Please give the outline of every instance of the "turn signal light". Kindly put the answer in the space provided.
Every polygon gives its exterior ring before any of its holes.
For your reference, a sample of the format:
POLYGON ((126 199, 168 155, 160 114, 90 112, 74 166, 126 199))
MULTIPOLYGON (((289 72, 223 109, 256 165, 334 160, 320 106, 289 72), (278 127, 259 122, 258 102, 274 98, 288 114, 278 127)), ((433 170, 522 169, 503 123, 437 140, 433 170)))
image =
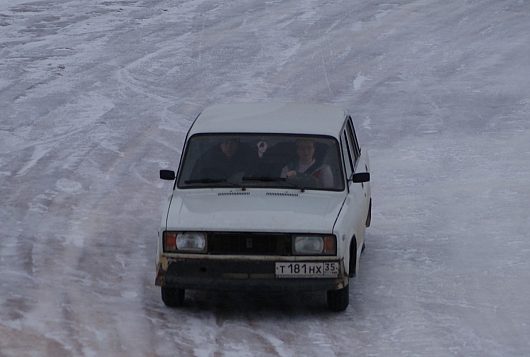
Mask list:
POLYGON ((336 254, 336 241, 335 236, 324 236, 324 246, 323 250, 324 254, 329 254, 333 255, 336 254))
POLYGON ((164 251, 169 252, 173 252, 177 251, 177 232, 171 232, 165 231, 163 235, 163 245, 164 251))

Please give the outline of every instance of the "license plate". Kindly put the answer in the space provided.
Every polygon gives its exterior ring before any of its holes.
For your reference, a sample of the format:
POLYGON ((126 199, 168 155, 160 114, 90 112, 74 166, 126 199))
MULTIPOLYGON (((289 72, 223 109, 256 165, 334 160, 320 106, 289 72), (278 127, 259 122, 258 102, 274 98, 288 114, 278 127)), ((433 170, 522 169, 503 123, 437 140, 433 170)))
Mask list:
POLYGON ((275 262, 275 274, 277 278, 333 278, 338 276, 339 272, 339 262, 275 262))

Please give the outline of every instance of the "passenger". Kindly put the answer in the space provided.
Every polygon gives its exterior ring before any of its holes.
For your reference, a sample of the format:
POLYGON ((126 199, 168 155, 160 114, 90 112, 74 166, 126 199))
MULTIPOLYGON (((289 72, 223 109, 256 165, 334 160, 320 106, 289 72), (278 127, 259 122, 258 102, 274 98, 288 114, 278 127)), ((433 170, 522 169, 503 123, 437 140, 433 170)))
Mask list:
POLYGON ((281 177, 291 179, 297 178, 304 181, 307 180, 308 187, 314 185, 317 187, 328 188, 334 188, 334 180, 331 168, 326 164, 319 162, 315 159, 315 144, 313 140, 309 139, 301 139, 296 141, 296 148, 297 160, 284 166, 281 172, 281 177))
POLYGON ((249 161, 249 154, 240 143, 239 138, 235 137, 228 137, 219 144, 207 150, 203 156, 196 163, 192 173, 192 179, 228 179, 237 174, 242 174, 246 171, 246 167, 249 161))

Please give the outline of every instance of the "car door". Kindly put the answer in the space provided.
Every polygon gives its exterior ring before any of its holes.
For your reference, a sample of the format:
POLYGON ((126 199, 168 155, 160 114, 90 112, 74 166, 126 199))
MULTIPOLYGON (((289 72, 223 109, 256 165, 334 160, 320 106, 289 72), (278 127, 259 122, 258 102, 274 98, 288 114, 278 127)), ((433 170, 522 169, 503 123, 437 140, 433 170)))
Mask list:
MULTIPOLYGON (((342 247, 344 252, 350 252, 350 240, 355 236, 356 242, 357 264, 358 264, 361 248, 364 241, 364 236, 366 212, 364 207, 367 193, 366 192, 366 184, 356 183, 352 181, 352 177, 359 163, 360 155, 355 156, 355 144, 348 132, 348 125, 346 120, 345 124, 341 132, 340 137, 341 152, 344 165, 345 173, 347 180, 347 196, 345 200, 341 214, 341 219, 337 222, 340 226, 341 233, 347 237, 347 245, 342 247)), ((349 264, 349 258, 345 263, 349 264)))

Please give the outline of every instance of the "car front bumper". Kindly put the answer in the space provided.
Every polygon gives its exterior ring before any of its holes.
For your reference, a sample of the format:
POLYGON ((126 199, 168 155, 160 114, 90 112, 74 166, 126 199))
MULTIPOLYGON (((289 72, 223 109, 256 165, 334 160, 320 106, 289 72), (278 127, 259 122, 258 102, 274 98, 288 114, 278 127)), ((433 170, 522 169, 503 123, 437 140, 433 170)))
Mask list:
POLYGON ((203 258, 199 259, 163 258, 157 272, 156 285, 161 286, 189 289, 208 290, 267 290, 298 290, 302 291, 321 290, 335 290, 347 286, 348 278, 344 271, 343 261, 339 261, 340 271, 338 277, 334 278, 276 278, 275 273, 275 260, 256 260, 234 259, 228 260, 203 258))

